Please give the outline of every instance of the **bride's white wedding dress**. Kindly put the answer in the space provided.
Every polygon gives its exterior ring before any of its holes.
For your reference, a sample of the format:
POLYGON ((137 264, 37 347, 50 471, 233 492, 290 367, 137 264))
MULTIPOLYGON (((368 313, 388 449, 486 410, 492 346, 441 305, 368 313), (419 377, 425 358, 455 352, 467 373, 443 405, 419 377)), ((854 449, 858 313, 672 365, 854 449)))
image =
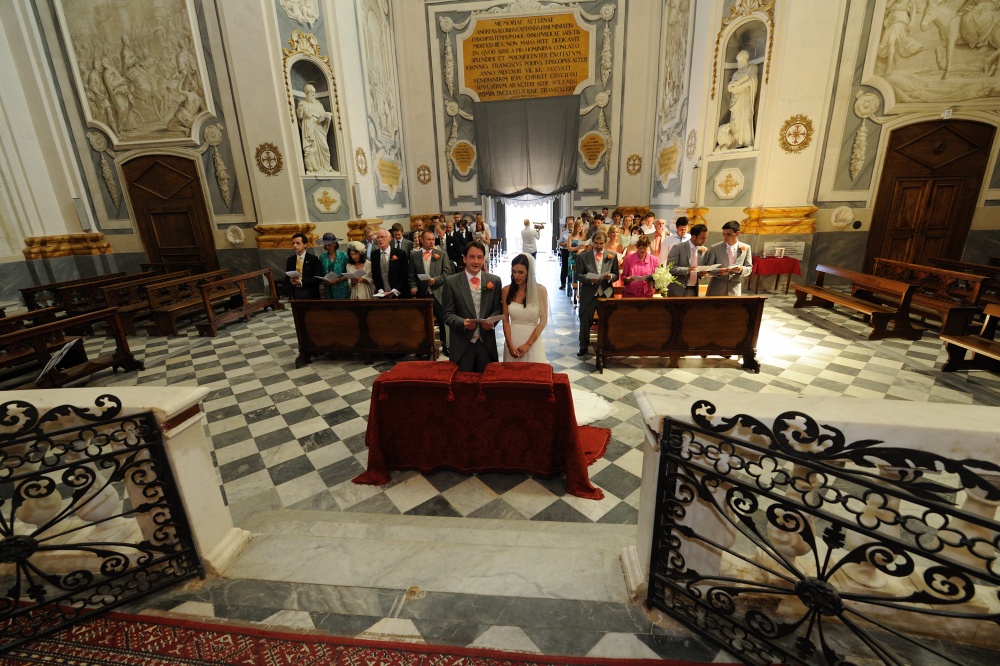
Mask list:
MULTIPOLYGON (((540 321, 539 307, 537 302, 526 306, 516 303, 512 303, 507 307, 510 318, 511 346, 516 348, 525 343, 529 338, 540 321)), ((539 337, 531 346, 526 354, 520 357, 515 357, 511 355, 508 345, 504 344, 504 362, 532 362, 547 363, 543 339, 539 337)))

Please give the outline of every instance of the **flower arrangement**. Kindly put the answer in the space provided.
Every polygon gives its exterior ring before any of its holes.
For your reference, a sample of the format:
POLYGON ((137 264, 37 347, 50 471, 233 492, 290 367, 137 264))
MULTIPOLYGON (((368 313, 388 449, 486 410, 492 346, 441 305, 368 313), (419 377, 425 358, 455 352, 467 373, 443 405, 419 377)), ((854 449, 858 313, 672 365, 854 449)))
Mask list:
POLYGON ((670 269, 673 268, 673 263, 671 262, 666 264, 660 265, 655 269, 651 276, 653 283, 655 289, 666 297, 668 286, 672 284, 680 284, 675 276, 670 273, 670 269))

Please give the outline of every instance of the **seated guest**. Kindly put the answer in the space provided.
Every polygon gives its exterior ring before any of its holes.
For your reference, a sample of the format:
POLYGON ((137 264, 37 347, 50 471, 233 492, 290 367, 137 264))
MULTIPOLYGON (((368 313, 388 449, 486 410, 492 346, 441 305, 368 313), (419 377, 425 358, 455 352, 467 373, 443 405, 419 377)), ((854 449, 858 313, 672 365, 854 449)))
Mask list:
POLYGON ((400 296, 409 296, 408 273, 408 261, 409 255, 401 249, 390 246, 390 235, 388 231, 381 229, 376 233, 376 240, 378 248, 372 259, 372 271, 375 293, 383 292, 392 297, 397 295, 391 293, 394 288, 400 296))
POLYGON ((324 285, 322 293, 323 298, 330 299, 347 299, 350 295, 350 289, 346 278, 340 277, 327 281, 324 275, 334 272, 340 274, 344 274, 347 261, 347 253, 339 251, 339 241, 333 233, 327 232, 318 243, 327 250, 319 258, 321 262, 324 277, 323 281, 324 285))
POLYGON ((413 248, 413 243, 408 239, 404 238, 402 225, 398 222, 391 225, 391 247, 402 250, 406 255, 408 257, 413 248))
POLYGON ((297 233, 292 236, 293 255, 286 260, 286 272, 297 271, 301 276, 288 278, 288 283, 291 288, 289 296, 293 299, 319 299, 321 278, 324 274, 319 258, 307 251, 308 237, 301 233, 297 233))
POLYGON ((650 239, 644 235, 640 235, 635 245, 635 252, 626 256, 621 274, 624 287, 623 298, 636 297, 651 297, 653 293, 650 277, 659 265, 658 259, 650 250, 650 239))
POLYGON ((348 244, 346 272, 354 272, 358 270, 364 270, 366 275, 356 278, 349 278, 350 294, 350 299, 371 299, 374 293, 371 263, 366 257, 364 244, 358 241, 353 241, 348 244))

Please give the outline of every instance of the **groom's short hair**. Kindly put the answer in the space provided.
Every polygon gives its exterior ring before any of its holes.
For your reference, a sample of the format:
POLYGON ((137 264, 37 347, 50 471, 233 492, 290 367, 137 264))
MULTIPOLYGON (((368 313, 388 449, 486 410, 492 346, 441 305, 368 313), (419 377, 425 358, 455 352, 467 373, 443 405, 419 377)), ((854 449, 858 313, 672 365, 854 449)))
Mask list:
POLYGON ((486 244, 479 240, 475 240, 468 243, 465 247, 462 256, 467 256, 471 248, 475 247, 480 249, 484 256, 487 254, 486 244))
POLYGON ((693 238, 700 235, 708 230, 706 225, 702 224, 697 224, 689 229, 689 233, 693 238))

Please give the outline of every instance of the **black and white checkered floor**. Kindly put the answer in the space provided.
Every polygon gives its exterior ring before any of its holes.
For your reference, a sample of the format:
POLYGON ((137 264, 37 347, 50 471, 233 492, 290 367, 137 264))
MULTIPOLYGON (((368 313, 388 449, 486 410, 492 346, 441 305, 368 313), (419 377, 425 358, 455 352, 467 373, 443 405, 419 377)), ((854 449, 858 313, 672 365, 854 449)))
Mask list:
MULTIPOLYGON (((90 385, 125 386, 138 384, 205 386, 212 390, 204 404, 221 486, 237 526, 260 512, 285 509, 315 509, 334 512, 633 525, 638 514, 643 429, 632 391, 645 385, 671 389, 849 396, 870 399, 1000 405, 1000 377, 983 372, 941 374, 944 352, 932 329, 919 341, 867 341, 868 325, 840 310, 792 310, 792 297, 770 292, 758 346, 761 374, 743 372, 737 358, 682 359, 678 369, 667 369, 665 359, 613 359, 602 375, 595 372, 593 356, 576 357, 578 320, 570 298, 558 288, 558 261, 539 256, 539 276, 550 292, 550 318, 544 337, 549 362, 579 387, 593 391, 613 403, 613 415, 594 424, 612 429, 613 439, 605 457, 590 467, 591 480, 605 491, 605 499, 596 502, 566 495, 562 478, 540 479, 523 475, 393 472, 392 482, 383 487, 354 485, 350 480, 366 468, 364 437, 372 382, 396 361, 322 358, 296 370, 296 338, 290 311, 268 313, 229 328, 215 338, 199 338, 193 325, 174 338, 137 336, 129 339, 135 354, 145 360, 144 372, 97 377, 90 385)), ((551 629, 544 637, 537 632, 524 639, 544 653, 598 656, 607 652, 597 648, 612 634, 637 643, 618 655, 711 660, 716 652, 680 628, 674 633, 651 627, 636 610, 616 610, 626 620, 605 618, 609 624, 586 639, 577 628, 551 629)), ((156 603, 164 609, 200 602, 199 612, 220 616, 309 626, 357 636, 370 626, 368 613, 346 614, 337 621, 320 618, 313 609, 278 603, 233 603, 232 581, 220 581, 198 594, 168 593, 156 603)), ((473 644, 499 623, 486 622, 466 636, 454 628, 428 627, 419 632, 429 642, 473 644)), ((267 588, 284 599, 301 597, 295 590, 267 588)), ((521 638, 499 641, 514 649, 528 649, 521 638)), ((494 271, 509 280, 508 263, 503 262, 494 271)), ((103 345, 99 339, 89 342, 91 353, 103 345)))

